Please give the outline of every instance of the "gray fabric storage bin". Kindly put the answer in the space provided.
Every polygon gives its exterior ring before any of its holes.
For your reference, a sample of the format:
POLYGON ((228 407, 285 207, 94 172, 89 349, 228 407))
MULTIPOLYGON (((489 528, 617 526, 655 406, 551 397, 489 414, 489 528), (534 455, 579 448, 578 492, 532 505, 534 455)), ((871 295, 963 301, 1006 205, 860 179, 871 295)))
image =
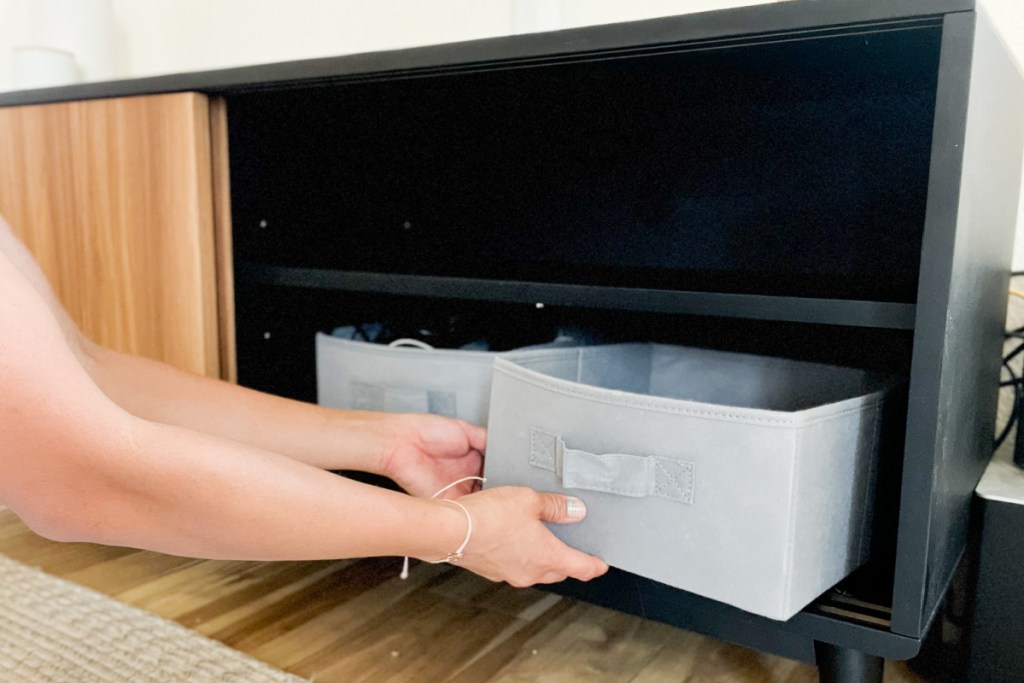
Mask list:
POLYGON ((316 337, 316 353, 318 404, 335 408, 392 412, 421 412, 459 418, 475 424, 487 424, 493 359, 499 355, 511 358, 529 358, 543 366, 547 359, 572 358, 575 342, 568 340, 503 352, 456 349, 435 349, 384 345, 318 333, 316 337))
POLYGON ((518 485, 577 495, 588 504, 588 517, 580 524, 551 527, 568 544, 604 558, 610 565, 774 619, 786 620, 867 560, 883 398, 891 382, 861 370, 733 353, 650 344, 625 344, 576 349, 571 356, 558 359, 496 359, 494 366, 486 472, 487 486, 518 485))

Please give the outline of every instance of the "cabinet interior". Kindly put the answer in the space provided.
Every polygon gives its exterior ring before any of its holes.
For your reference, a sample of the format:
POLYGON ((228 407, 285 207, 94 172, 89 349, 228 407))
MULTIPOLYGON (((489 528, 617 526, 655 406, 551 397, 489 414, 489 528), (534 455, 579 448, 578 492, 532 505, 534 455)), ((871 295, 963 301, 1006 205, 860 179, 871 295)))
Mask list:
POLYGON ((319 87, 232 95, 229 105, 236 252, 245 261, 278 266, 483 279, 914 303, 928 183, 941 28, 913 24, 898 29, 853 31, 819 37, 790 36, 751 43, 667 46, 638 54, 602 54, 524 63, 464 65, 425 73, 366 75, 319 87))
MULTIPOLYGON (((941 27, 933 21, 911 21, 880 27, 812 31, 746 40, 655 46, 615 52, 464 65, 338 78, 328 83, 228 95, 236 301, 238 377, 242 384, 303 400, 316 400, 314 335, 340 326, 381 321, 400 326, 456 325, 455 339, 486 329, 495 350, 544 341, 560 328, 582 328, 603 341, 657 341, 869 368, 909 379, 914 323, 875 326, 857 318, 773 315, 773 301, 791 306, 810 300, 867 306, 905 305, 913 321, 928 187, 941 27), (584 286, 678 293, 682 297, 707 293, 755 297, 762 310, 754 320, 729 301, 688 312, 652 310, 643 304, 572 303, 584 286), (422 292, 390 290, 381 275, 422 279, 422 292), (482 283, 502 283, 501 296, 480 295, 482 283), (545 302, 545 286, 559 302, 545 302)), ((886 423, 891 434, 881 457, 874 559, 840 587, 860 600, 890 606, 906 409, 898 400, 886 423)))

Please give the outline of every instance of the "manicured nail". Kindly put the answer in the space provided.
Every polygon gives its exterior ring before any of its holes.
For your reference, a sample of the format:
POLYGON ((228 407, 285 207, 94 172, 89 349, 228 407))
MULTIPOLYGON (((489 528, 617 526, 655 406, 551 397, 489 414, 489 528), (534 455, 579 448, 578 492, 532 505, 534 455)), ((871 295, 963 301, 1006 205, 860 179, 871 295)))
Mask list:
POLYGON ((587 513, 586 505, 584 503, 581 499, 574 497, 566 497, 566 510, 568 518, 577 519, 581 519, 585 517, 587 513))

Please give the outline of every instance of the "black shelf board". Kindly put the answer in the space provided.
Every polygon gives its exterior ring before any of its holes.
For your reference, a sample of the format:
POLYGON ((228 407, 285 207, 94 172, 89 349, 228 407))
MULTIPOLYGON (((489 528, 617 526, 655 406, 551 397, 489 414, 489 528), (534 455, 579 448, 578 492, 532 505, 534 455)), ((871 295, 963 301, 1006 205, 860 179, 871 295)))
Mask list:
POLYGON ((846 30, 852 27, 937 19, 946 14, 974 10, 975 0, 803 0, 794 2, 767 4, 620 23, 564 29, 559 31, 488 38, 446 44, 259 65, 0 93, 0 107, 188 91, 219 95, 256 90, 331 84, 352 77, 463 67, 471 64, 492 65, 552 56, 568 57, 740 37, 747 41, 824 29, 846 30))
POLYGON ((776 621, 740 610, 734 607, 613 569, 606 575, 588 583, 571 580, 543 588, 548 591, 593 603, 774 654, 811 663, 814 659, 814 642, 823 642, 895 660, 906 660, 918 655, 922 640, 892 632, 888 624, 877 619, 878 609, 849 604, 845 614, 825 611, 833 603, 827 595, 787 621, 776 621))
POLYGON ((908 303, 799 297, 593 286, 547 283, 346 271, 236 263, 236 277, 240 282, 277 286, 505 302, 624 310, 723 317, 902 330, 913 330, 917 306, 908 303))

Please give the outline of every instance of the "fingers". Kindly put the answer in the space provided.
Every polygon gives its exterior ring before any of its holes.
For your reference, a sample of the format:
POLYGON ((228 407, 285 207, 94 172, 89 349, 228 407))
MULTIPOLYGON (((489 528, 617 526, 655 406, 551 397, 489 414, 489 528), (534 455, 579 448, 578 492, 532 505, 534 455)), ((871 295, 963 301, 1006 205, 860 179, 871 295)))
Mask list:
POLYGON ((531 583, 554 583, 562 581, 568 578, 572 578, 582 581, 589 581, 606 573, 609 567, 605 562, 598 558, 568 546, 553 535, 549 529, 543 529, 546 542, 542 542, 546 547, 543 555, 548 561, 547 566, 541 570, 540 574, 533 577, 531 583))
POLYGON ((581 499, 554 493, 539 493, 540 509, 539 516, 541 520, 560 524, 580 522, 584 519, 587 512, 586 507, 581 499))
POLYGON ((583 553, 562 545, 563 552, 558 554, 557 559, 550 568, 544 570, 539 574, 527 574, 514 578, 508 578, 508 583, 515 587, 528 587, 532 585, 557 583, 571 578, 583 581, 589 581, 606 573, 609 569, 608 565, 598 558, 583 553))
MULTIPOLYGON (((587 581, 602 575, 608 571, 608 565, 600 559, 577 550, 557 541, 559 546, 557 566, 540 578, 537 583, 554 583, 571 577, 583 581, 587 581)), ((581 522, 585 517, 587 512, 584 502, 577 497, 551 493, 538 493, 540 504, 540 520, 561 524, 581 522)))
POLYGON ((486 428, 460 420, 460 422, 467 436, 469 443, 471 449, 478 451, 482 453, 486 450, 487 433, 486 428))
POLYGON ((507 581, 512 586, 521 587, 541 583, 553 583, 570 578, 588 581, 608 572, 608 565, 600 559, 570 547, 556 537, 542 522, 569 523, 581 521, 587 515, 584 503, 576 497, 553 493, 541 493, 526 487, 498 486, 463 499, 475 518, 474 529, 477 533, 469 546, 463 566, 488 578, 507 581))
POLYGON ((567 577, 574 578, 583 581, 588 581, 604 574, 608 571, 608 565, 598 558, 570 548, 571 552, 566 554, 561 568, 565 573, 561 580, 567 577))
POLYGON ((606 573, 608 569, 607 565, 601 562, 599 568, 593 568, 587 571, 576 574, 566 573, 562 571, 548 571, 530 585, 559 583, 571 578, 585 582, 599 577, 606 573))

